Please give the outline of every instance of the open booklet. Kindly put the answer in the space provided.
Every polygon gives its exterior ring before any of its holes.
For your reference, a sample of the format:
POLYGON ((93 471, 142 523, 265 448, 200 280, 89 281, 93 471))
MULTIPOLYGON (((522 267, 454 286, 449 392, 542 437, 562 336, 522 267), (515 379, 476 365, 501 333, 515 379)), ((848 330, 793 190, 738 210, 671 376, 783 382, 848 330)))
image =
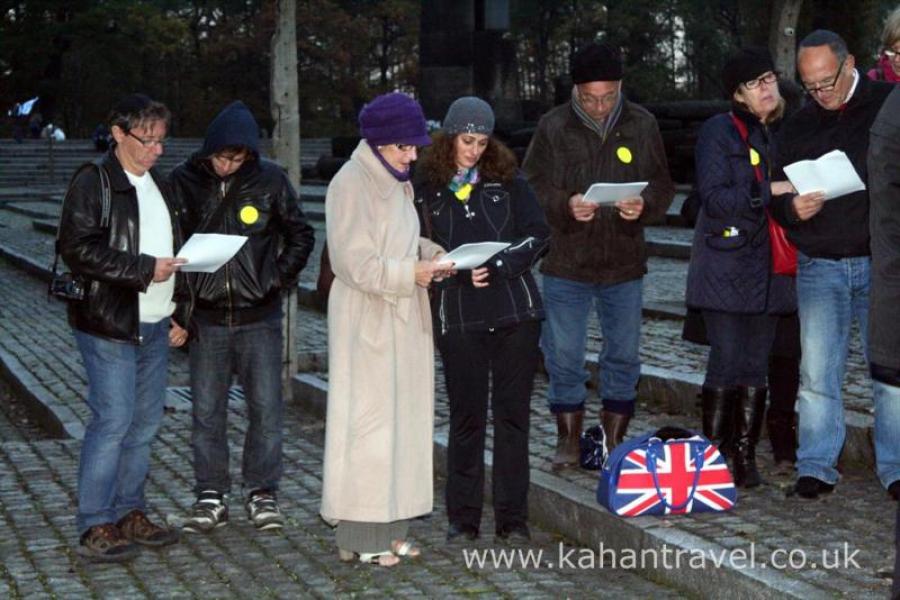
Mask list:
POLYGON ((598 183, 592 184, 583 197, 583 202, 604 206, 614 205, 618 201, 639 196, 649 182, 630 182, 628 183, 598 183))
POLYGON ((234 256, 247 240, 246 236, 219 234, 210 234, 194 233, 186 242, 178 253, 177 258, 184 258, 189 261, 180 267, 181 272, 199 272, 212 273, 219 269, 234 256))
POLYGON ((826 200, 867 189, 857 173, 849 159, 843 151, 833 150, 814 160, 804 160, 793 163, 784 167, 784 172, 800 195, 818 191, 824 192, 826 200))
POLYGON ((474 269, 482 265, 494 255, 510 246, 510 244, 505 242, 483 242, 475 243, 463 244, 444 256, 440 257, 439 261, 443 263, 452 261, 454 264, 453 268, 459 270, 474 269))

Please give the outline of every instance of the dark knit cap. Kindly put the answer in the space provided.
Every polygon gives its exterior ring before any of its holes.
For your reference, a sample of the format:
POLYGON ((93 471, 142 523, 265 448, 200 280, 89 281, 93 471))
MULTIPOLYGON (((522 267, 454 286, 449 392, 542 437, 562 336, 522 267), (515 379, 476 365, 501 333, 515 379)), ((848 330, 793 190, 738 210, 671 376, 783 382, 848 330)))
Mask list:
POLYGON ((740 84, 757 78, 764 73, 775 70, 774 64, 771 55, 765 47, 748 47, 740 50, 730 57, 723 68, 722 75, 724 90, 730 100, 740 84))
POLYGON ((477 133, 489 135, 493 133, 495 122, 495 117, 492 109, 486 101, 474 96, 466 96, 457 99, 450 106, 443 122, 442 129, 447 135, 454 135, 462 133, 477 133))
POLYGON ((371 146, 394 144, 404 144, 420 146, 429 145, 431 140, 428 134, 426 122, 422 109, 418 102, 403 93, 394 92, 380 95, 364 106, 359 116, 360 135, 368 141, 371 146))
POLYGON ((571 60, 571 76, 574 84, 578 84, 599 81, 618 81, 622 79, 623 69, 621 58, 617 49, 605 43, 591 43, 578 51, 571 60))

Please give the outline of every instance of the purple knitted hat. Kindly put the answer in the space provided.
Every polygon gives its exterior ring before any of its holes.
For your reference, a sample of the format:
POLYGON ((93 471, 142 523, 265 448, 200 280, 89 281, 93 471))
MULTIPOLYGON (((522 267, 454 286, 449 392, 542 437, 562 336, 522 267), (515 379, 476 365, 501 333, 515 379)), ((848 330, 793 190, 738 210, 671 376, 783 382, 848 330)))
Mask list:
POLYGON ((391 144, 403 144, 421 146, 429 145, 431 140, 428 134, 426 122, 422 109, 417 101, 402 93, 394 92, 378 96, 364 106, 359 116, 360 135, 368 141, 371 146, 391 144))

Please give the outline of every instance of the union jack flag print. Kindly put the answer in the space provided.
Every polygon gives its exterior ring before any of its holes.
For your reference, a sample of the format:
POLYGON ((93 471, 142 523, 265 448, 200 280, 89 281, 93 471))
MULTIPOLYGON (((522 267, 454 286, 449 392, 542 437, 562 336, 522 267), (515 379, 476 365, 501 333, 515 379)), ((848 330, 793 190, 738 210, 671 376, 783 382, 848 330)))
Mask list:
POLYGON ((598 501, 615 514, 622 516, 661 515, 731 510, 736 501, 736 489, 724 458, 713 444, 701 436, 694 434, 689 437, 662 441, 652 433, 624 443, 614 450, 602 472, 597 494, 598 501), (651 462, 655 463, 656 482, 654 476, 651 462))

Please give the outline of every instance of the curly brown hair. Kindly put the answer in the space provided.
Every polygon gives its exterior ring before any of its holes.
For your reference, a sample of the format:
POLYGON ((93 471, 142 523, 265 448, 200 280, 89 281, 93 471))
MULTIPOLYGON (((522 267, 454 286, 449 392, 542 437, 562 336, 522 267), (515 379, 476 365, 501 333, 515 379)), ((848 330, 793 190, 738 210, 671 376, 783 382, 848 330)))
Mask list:
MULTIPOLYGON (((456 136, 438 132, 432 136, 432 144, 425 149, 417 171, 422 180, 433 186, 440 187, 447 185, 451 180, 458 170, 455 160, 455 152, 454 141, 456 136)), ((490 135, 488 144, 478 163, 479 172, 484 180, 503 182, 509 182, 514 178, 518 165, 514 153, 504 144, 494 137, 490 135)))

